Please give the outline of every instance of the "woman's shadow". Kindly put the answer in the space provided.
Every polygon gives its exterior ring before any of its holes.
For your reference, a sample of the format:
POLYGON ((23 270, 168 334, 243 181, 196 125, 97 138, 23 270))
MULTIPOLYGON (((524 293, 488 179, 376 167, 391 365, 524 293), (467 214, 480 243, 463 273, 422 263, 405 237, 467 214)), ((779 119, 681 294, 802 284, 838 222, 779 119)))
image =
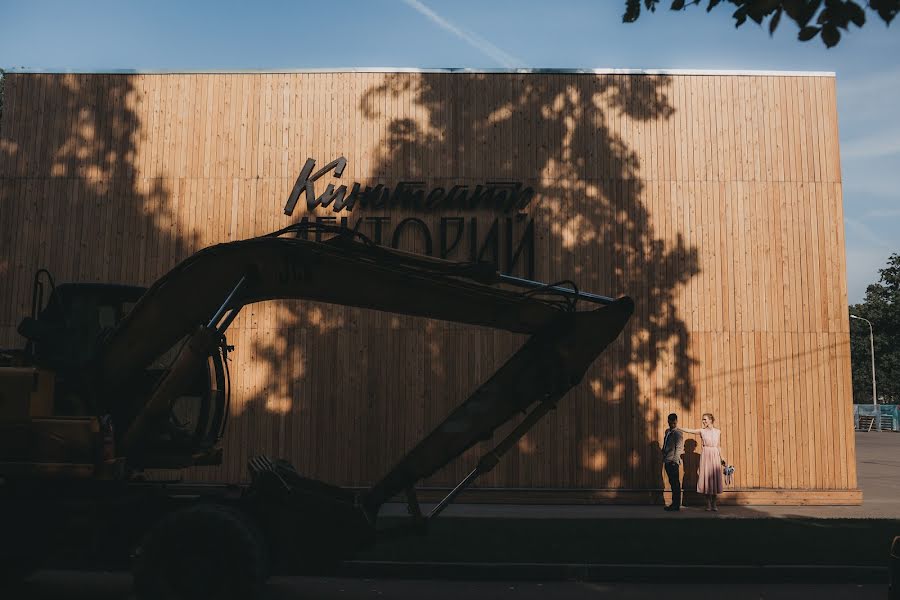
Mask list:
POLYGON ((684 444, 683 465, 684 475, 683 473, 682 490, 683 497, 682 505, 687 507, 687 492, 696 492, 699 468, 700 454, 696 452, 698 445, 697 441, 692 439, 687 439, 684 444))

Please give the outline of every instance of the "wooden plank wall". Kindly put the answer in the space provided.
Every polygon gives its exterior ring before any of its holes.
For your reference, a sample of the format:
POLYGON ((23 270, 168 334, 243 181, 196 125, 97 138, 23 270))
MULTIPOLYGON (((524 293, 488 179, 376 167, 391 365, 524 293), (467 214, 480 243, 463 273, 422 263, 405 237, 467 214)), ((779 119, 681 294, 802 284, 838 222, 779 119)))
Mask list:
MULTIPOLYGON (((46 266, 59 281, 108 281, 149 284, 186 256, 209 244, 264 234, 304 216, 303 202, 293 218, 281 213, 288 193, 307 156, 323 164, 343 154, 349 161, 341 182, 396 184, 399 180, 425 180, 429 187, 517 179, 537 189, 537 199, 514 224, 519 237, 527 219, 535 219, 536 278, 547 281, 574 279, 583 290, 635 297, 638 309, 627 331, 553 414, 527 436, 479 486, 556 490, 555 500, 566 500, 566 491, 604 490, 597 498, 662 488, 658 451, 668 412, 678 412, 684 425, 698 427, 701 413, 713 412, 723 432, 724 456, 737 467, 735 487, 748 502, 776 497, 804 502, 858 502, 851 402, 843 219, 834 78, 803 76, 682 76, 534 74, 318 73, 314 74, 6 75, 0 147, 0 345, 19 346, 15 326, 28 309, 33 272, 46 266)), ((346 486, 371 484, 524 340, 514 335, 316 304, 271 302, 248 308, 232 326, 234 400, 226 441, 226 465, 190 474, 210 481, 243 479, 247 454, 263 452, 288 457, 306 474, 346 486)), ((474 465, 475 451, 427 480, 429 486, 450 486, 474 465)), ((482 242, 496 216, 478 211, 440 215, 476 217, 482 242)), ((348 214, 352 227, 360 217, 389 216, 393 227, 409 213, 368 211, 348 214)), ((689 443, 684 476, 691 487, 700 450, 689 443)), ((403 247, 424 252, 422 237, 410 228, 401 236, 403 247)), ((437 239, 439 215, 424 218, 437 239)), ((364 220, 360 231, 374 236, 374 224, 364 220)), ((317 216, 341 216, 320 207, 317 216)))

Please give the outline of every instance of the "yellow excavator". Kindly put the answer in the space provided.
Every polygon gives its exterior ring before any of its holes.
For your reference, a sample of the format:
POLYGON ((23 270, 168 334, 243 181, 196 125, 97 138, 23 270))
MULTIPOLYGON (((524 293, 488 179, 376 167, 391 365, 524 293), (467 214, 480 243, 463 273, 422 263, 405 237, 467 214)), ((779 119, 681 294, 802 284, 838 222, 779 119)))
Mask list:
POLYGON ((6 581, 40 567, 60 564, 108 568, 126 565, 132 569, 138 599, 201 598, 252 598, 271 572, 344 559, 376 540, 376 522, 383 503, 405 496, 415 530, 420 530, 480 475, 490 470, 511 446, 561 400, 626 325, 635 307, 630 297, 611 298, 581 291, 571 280, 546 284, 498 273, 493 265, 451 262, 385 248, 346 228, 304 222, 260 237, 210 246, 190 256, 148 288, 108 284, 56 284, 46 270, 37 271, 34 282, 31 315, 23 319, 17 331, 28 341, 22 349, 0 351, 0 568, 6 581), (145 471, 220 464, 229 399, 227 328, 246 304, 275 299, 304 299, 529 334, 527 342, 368 490, 350 490, 302 476, 286 461, 256 455, 249 460, 249 483, 226 485, 150 480, 145 471), (515 426, 428 515, 421 514, 414 486, 481 441, 490 440, 498 427, 524 414, 515 426), (319 242, 308 239, 309 229, 318 229, 319 242))

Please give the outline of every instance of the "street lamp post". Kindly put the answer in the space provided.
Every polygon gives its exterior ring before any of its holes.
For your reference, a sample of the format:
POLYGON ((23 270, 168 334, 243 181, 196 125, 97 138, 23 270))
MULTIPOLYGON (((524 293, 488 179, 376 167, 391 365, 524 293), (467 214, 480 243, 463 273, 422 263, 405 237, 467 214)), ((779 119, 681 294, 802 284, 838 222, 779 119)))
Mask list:
POLYGON ((873 405, 875 412, 875 417, 878 427, 878 431, 881 432, 880 414, 878 410, 877 399, 875 373, 874 341, 873 329, 871 322, 867 319, 851 314, 851 318, 865 321, 869 325, 870 333, 870 349, 871 353, 872 375, 873 399, 873 405))

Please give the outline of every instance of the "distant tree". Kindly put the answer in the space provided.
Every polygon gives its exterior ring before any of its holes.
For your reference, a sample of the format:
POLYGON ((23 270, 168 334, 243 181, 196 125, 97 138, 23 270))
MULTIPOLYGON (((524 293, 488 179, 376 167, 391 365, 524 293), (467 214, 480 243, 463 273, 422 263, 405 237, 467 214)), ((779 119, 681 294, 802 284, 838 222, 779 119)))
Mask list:
MULTIPOLYGON (((869 320, 873 325, 877 393, 881 403, 900 404, 900 254, 894 253, 889 257, 887 267, 880 270, 880 282, 868 286, 864 302, 849 307, 849 312, 869 320)), ((863 321, 851 320, 851 352, 854 403, 872 403, 872 392, 871 356, 868 326, 863 321)))
MULTIPOLYGON (((866 10, 874 13, 889 26, 900 11, 900 0, 714 0, 707 0, 706 7, 707 13, 721 4, 730 4, 736 8, 733 14, 736 27, 740 27, 749 19, 760 25, 767 20, 769 32, 773 34, 784 15, 799 26, 798 39, 805 42, 819 36, 828 48, 835 46, 841 39, 841 29, 848 31, 851 24, 861 29, 866 22, 866 10)), ((661 0, 627 0, 622 22, 634 22, 640 17, 642 8, 654 12, 661 0)), ((702 4, 704 0, 671 0, 670 9, 680 11, 689 6, 702 4)))

